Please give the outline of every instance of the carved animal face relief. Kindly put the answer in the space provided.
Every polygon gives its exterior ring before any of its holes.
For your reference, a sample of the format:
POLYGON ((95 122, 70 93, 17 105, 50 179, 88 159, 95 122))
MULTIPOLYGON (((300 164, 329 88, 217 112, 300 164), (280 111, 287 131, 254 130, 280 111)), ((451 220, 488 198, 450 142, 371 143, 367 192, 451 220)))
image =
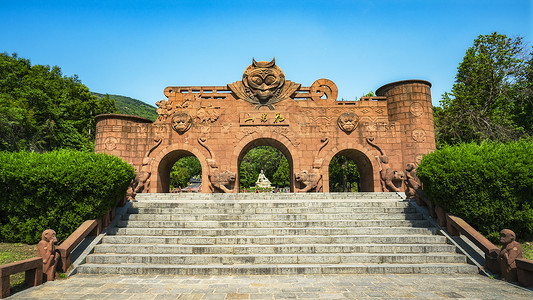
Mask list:
POLYGON ((263 106, 268 106, 272 111, 274 108, 272 104, 289 98, 301 85, 289 81, 285 81, 285 75, 275 63, 275 59, 269 62, 257 62, 253 58, 253 63, 244 70, 242 81, 232 83, 227 86, 241 99, 257 105, 256 110, 263 106))
POLYGON ((182 134, 189 130, 192 125, 192 119, 189 114, 188 114, 184 112, 178 112, 173 115, 171 125, 174 130, 180 134, 182 134))
POLYGON ((340 129, 349 134, 350 133, 358 127, 359 118, 356 113, 350 112, 346 112, 342 114, 341 114, 337 120, 337 123, 340 128, 340 129))
POLYGON ((257 62, 253 58, 253 64, 246 69, 243 75, 243 84, 250 89, 254 96, 258 99, 261 104, 266 104, 274 94, 274 92, 284 85, 285 76, 279 67, 275 65, 275 58, 270 62, 257 62))

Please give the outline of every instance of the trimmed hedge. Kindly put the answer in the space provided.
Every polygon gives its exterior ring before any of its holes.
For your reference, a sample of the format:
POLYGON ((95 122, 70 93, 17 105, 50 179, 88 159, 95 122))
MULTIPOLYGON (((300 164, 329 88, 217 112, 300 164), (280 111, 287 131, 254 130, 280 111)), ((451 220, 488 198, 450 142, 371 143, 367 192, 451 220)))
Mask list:
POLYGON ((447 146, 424 157, 417 169, 418 176, 422 182, 425 194, 431 202, 462 218, 494 242, 499 242, 499 231, 505 228, 515 231, 518 237, 524 239, 532 236, 533 232, 533 142, 523 140, 503 144, 495 142, 484 142, 480 145, 474 144, 462 144, 455 146, 447 146))
POLYGON ((85 152, 67 151, 56 151, 42 154, 23 152, 0 152, 0 241, 13 242, 37 243, 41 238, 42 231, 48 228, 52 228, 57 232, 58 240, 64 240, 80 225, 86 220, 101 217, 124 196, 128 186, 135 175, 133 167, 120 159, 109 155, 85 152))

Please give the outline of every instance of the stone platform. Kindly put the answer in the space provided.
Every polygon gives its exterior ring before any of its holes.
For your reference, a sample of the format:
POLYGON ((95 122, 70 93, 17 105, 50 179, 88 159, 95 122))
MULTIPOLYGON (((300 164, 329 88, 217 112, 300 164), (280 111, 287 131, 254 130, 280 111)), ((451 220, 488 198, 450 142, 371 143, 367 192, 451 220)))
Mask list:
POLYGON ((378 274, 345 274, 343 275, 262 275, 240 276, 178 276, 158 275, 154 276, 144 275, 76 275, 67 279, 52 282, 14 294, 10 299, 133 299, 200 299, 204 300, 257 299, 428 299, 533 299, 533 292, 502 281, 475 274, 412 274, 406 275, 378 274))

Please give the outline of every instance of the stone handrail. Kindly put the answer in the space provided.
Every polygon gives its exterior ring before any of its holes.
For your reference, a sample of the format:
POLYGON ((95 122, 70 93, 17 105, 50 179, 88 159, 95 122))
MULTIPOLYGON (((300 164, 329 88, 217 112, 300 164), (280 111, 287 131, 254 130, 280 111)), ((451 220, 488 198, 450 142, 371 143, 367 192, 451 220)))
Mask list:
POLYGON ((522 258, 518 258, 516 259, 517 271, 517 275, 519 282, 522 286, 529 287, 533 287, 533 260, 522 258))
POLYGON ((446 224, 448 232, 453 236, 458 236, 458 233, 465 235, 471 241, 487 255, 491 255, 495 251, 499 251, 499 248, 493 244, 476 230, 465 221, 459 217, 446 213, 446 224))
POLYGON ((62 243, 56 248, 60 252, 61 262, 59 268, 61 272, 66 273, 71 263, 70 258, 71 253, 79 244, 82 241, 89 235, 98 235, 102 229, 97 220, 87 220, 81 225, 62 243))
MULTIPOLYGON (((500 249, 492 243, 465 221, 461 218, 448 213, 441 207, 433 205, 424 194, 422 189, 417 189, 415 196, 417 204, 423 206, 427 206, 430 214, 432 218, 437 218, 437 222, 441 228, 445 226, 448 232, 451 236, 459 236, 462 234, 478 247, 485 255, 485 267, 493 273, 499 273, 500 269, 498 259, 500 249)), ((533 260, 518 258, 516 260, 518 280, 521 285, 527 287, 533 287, 533 260)))
MULTIPOLYGON (((115 207, 111 207, 104 216, 95 220, 87 220, 76 229, 66 240, 55 248, 60 254, 61 263, 58 266, 58 271, 66 273, 71 263, 70 258, 71 252, 89 235, 99 235, 104 227, 109 225, 115 214, 115 207)), ((43 278, 43 263, 41 257, 34 257, 29 259, 14 262, 2 265, 0 265, 0 299, 10 296, 10 275, 22 272, 25 272, 25 279, 26 283, 32 286, 36 286, 42 284, 43 278)))
POLYGON ((42 257, 36 257, 28 259, 14 262, 6 264, 0 266, 0 289, 1 291, 0 298, 10 297, 10 275, 17 274, 15 273, 25 272, 25 279, 26 283, 32 286, 36 286, 42 284, 43 275, 42 270, 42 257))
MULTIPOLYGON (((500 269, 498 259, 500 249, 492 243, 465 221, 463 219, 448 213, 446 213, 446 218, 445 225, 450 235, 455 236, 462 234, 466 237, 485 253, 485 266, 493 273, 499 273, 500 269)), ((518 258, 516 260, 518 282, 523 286, 528 287, 533 287, 533 260, 518 258)))

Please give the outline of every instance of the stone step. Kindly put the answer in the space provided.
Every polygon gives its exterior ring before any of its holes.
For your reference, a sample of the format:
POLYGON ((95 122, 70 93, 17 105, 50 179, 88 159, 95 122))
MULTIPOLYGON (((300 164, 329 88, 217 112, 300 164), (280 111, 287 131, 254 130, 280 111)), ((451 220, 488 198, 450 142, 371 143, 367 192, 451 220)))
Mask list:
POLYGON ((322 208, 345 207, 409 207, 409 203, 405 201, 400 201, 392 199, 394 200, 365 201, 361 200, 347 201, 329 201, 331 200, 317 202, 309 200, 307 201, 288 201, 280 202, 262 201, 264 202, 254 201, 230 202, 226 201, 222 202, 202 201, 156 201, 134 202, 132 208, 187 208, 204 209, 208 208, 227 209, 239 209, 262 208, 322 208))
POLYGON ((403 213, 415 213, 416 209, 413 207, 403 206, 405 207, 316 207, 312 208, 306 207, 286 207, 264 208, 215 208, 186 207, 164 208, 153 206, 155 207, 129 207, 127 213, 132 214, 196 214, 200 215, 205 214, 237 214, 241 215, 252 214, 343 214, 382 213, 388 213, 392 214, 403 213))
POLYGON ((145 213, 143 214, 132 214, 126 215, 121 219, 132 221, 276 221, 321 220, 419 220, 423 219, 423 215, 416 213, 395 214, 387 213, 372 213, 350 214, 248 214, 244 215, 238 214, 151 214, 145 213))
POLYGON ((447 244, 447 239, 439 234, 408 201, 403 201, 397 193, 347 193, 271 194, 267 193, 251 194, 140 194, 115 228, 110 228, 100 244, 96 246, 86 260, 86 264, 79 266, 78 272, 89 274, 211 275, 310 274, 330 274, 393 273, 400 274, 423 273, 477 273, 477 267, 466 264, 466 256, 456 253, 455 246, 447 244))
POLYGON ((422 253, 445 252, 454 252, 456 247, 446 244, 321 244, 315 243, 313 244, 294 244, 272 245, 249 245, 245 244, 239 245, 181 245, 159 244, 103 244, 97 245, 94 249, 94 253, 138 254, 259 254, 274 253, 278 254, 323 253, 422 253))
POLYGON ((479 272, 476 266, 464 264, 373 264, 368 263, 364 264, 290 264, 268 265, 255 264, 251 265, 180 265, 182 266, 170 265, 132 264, 110 264, 106 265, 96 264, 86 264, 79 266, 80 273, 91 274, 110 274, 133 275, 282 275, 305 274, 421 274, 470 274, 479 272))
POLYGON ((309 236, 208 236, 195 236, 191 237, 175 236, 126 236, 124 235, 118 236, 109 235, 104 237, 103 243, 110 244, 162 244, 201 245, 229 245, 254 244, 265 245, 288 244, 304 244, 308 243, 329 244, 368 244, 372 243, 377 244, 445 244, 447 239, 443 236, 431 235, 338 235, 323 236, 321 235, 309 236))
POLYGON ((437 230, 435 228, 409 227, 355 227, 351 228, 333 227, 318 227, 314 228, 223 228, 225 229, 217 228, 151 228, 114 228, 110 229, 109 234, 119 235, 168 236, 240 236, 266 236, 275 235, 279 236, 306 235, 379 235, 418 234, 435 234, 437 230))
POLYGON ((294 228, 325 227, 412 227, 425 227, 429 226, 429 222, 425 220, 317 220, 295 221, 134 221, 122 220, 118 222, 118 227, 139 228, 283 228, 287 227, 294 228))
POLYGON ((137 254, 124 255, 122 254, 96 254, 92 255, 87 258, 87 263, 98 264, 141 264, 176 265, 200 265, 215 264, 222 265, 255 264, 365 264, 369 263, 378 264, 386 263, 393 264, 403 264, 408 263, 413 264, 436 263, 466 263, 465 256, 459 254, 439 253, 417 254, 383 254, 363 253, 347 254, 341 253, 327 254, 269 254, 247 255, 224 254, 204 255, 180 255, 158 254, 147 255, 137 254))
POLYGON ((172 194, 164 193, 136 194, 136 200, 140 202, 144 201, 159 200, 166 200, 170 201, 181 200, 207 200, 211 201, 224 200, 229 200, 233 201, 238 200, 271 200, 275 201, 282 200, 309 199, 361 199, 365 200, 380 199, 402 199, 397 193, 390 193, 362 192, 360 193, 248 193, 226 194, 188 193, 178 193, 172 194))

